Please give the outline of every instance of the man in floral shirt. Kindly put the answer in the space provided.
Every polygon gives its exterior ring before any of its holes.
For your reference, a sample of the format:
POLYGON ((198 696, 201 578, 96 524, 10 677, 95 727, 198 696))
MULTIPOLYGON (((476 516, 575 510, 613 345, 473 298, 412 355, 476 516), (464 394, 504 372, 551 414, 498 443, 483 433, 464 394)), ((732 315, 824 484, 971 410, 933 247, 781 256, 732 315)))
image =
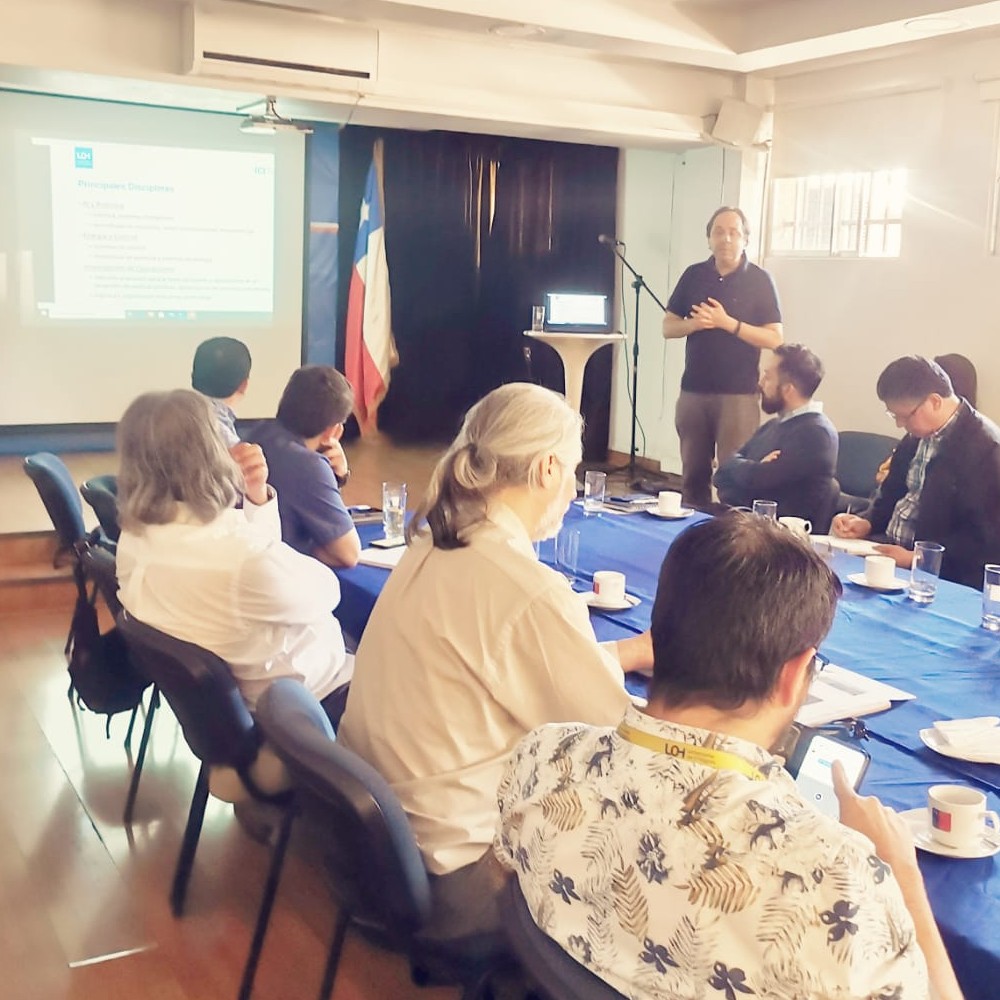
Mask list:
POLYGON ((628 997, 796 1000, 926 1000, 933 984, 937 997, 960 1000, 961 995, 927 901, 912 842, 901 820, 875 799, 856 796, 835 764, 840 822, 816 812, 767 748, 779 745, 806 694, 817 648, 831 625, 841 586, 827 566, 792 534, 767 519, 734 513, 691 527, 672 545, 662 567, 652 618, 654 677, 647 709, 629 708, 617 728, 549 724, 528 735, 515 750, 501 786, 497 855, 514 871, 536 924, 581 963, 628 997))

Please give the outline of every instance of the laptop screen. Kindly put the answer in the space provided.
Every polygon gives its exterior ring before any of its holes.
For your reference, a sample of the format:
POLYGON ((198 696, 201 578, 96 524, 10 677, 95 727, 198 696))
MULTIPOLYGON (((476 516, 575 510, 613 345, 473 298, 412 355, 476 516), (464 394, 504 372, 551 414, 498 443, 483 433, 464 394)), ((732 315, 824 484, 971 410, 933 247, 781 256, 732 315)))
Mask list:
POLYGON ((548 292, 545 298, 545 328, 556 332, 561 329, 570 330, 602 332, 608 330, 608 299, 607 295, 557 292, 548 292))

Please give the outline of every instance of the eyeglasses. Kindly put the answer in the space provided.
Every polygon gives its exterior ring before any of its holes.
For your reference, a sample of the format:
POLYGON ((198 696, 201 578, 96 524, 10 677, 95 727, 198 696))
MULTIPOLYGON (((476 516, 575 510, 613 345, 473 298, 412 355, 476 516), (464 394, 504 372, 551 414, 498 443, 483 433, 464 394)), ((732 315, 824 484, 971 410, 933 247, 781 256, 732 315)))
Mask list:
POLYGON ((929 397, 925 397, 906 414, 897 414, 888 409, 885 412, 887 417, 898 424, 906 424, 924 404, 929 397))

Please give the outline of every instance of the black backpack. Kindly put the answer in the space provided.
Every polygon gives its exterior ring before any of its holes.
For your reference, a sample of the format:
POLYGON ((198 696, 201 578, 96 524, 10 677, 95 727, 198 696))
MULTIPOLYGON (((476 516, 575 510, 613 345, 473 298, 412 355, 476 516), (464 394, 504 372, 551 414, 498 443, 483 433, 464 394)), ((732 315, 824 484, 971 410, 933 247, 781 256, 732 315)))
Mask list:
POLYGON ((143 693, 151 682, 143 678, 132 665, 124 640, 116 626, 101 635, 95 601, 98 591, 103 592, 112 612, 118 610, 113 556, 90 539, 77 544, 78 563, 74 571, 77 584, 77 598, 71 625, 72 649, 68 668, 71 680, 71 693, 75 692, 77 704, 107 717, 106 732, 109 736, 111 716, 124 711, 134 711, 141 702, 143 693), (87 575, 94 579, 93 594, 87 594, 87 575), (110 580, 100 579, 109 574, 110 580))

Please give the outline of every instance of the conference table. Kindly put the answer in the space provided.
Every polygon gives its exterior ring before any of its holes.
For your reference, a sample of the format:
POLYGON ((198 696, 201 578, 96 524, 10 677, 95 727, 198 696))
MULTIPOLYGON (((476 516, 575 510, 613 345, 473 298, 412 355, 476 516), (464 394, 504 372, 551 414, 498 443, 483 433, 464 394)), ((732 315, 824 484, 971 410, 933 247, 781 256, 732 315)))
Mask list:
MULTIPOLYGON (((928 786, 941 782, 973 785, 987 794, 987 808, 1000 812, 1000 765, 971 763, 939 755, 924 745, 918 733, 936 721, 1000 713, 1000 637, 979 628, 981 597, 979 591, 942 581, 932 605, 916 605, 903 594, 878 593, 847 582, 847 576, 864 570, 862 558, 836 553, 831 563, 845 585, 832 630, 820 650, 833 662, 914 694, 916 698, 864 719, 872 739, 867 746, 873 759, 862 788, 900 811, 925 806, 928 786)), ((1000 855, 981 859, 953 859, 918 850, 919 862, 937 919, 967 1000, 993 1000, 1000 995, 1000 855)), ((567 512, 565 525, 581 530, 576 589, 588 589, 595 570, 618 570, 626 575, 628 593, 640 599, 637 605, 622 612, 590 611, 595 633, 602 642, 637 634, 648 628, 660 564, 673 539, 707 515, 697 513, 683 520, 663 520, 647 514, 585 516, 577 503, 567 512)), ((381 568, 360 566, 338 573, 343 593, 337 615, 348 634, 360 636, 389 572, 381 568)), ((642 675, 628 675, 626 685, 633 694, 644 694, 648 680, 642 675)), ((364 543, 381 534, 380 525, 365 525, 359 529, 364 543)), ((540 559, 554 564, 554 542, 540 545, 540 559)))

